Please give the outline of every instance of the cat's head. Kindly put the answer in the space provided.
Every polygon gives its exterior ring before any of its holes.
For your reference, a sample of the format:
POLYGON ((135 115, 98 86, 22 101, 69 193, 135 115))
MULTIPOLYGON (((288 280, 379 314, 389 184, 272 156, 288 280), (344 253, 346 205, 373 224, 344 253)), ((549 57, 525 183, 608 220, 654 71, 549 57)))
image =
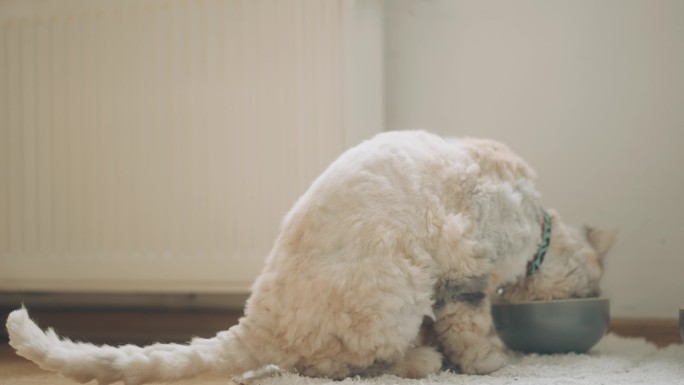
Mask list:
POLYGON ((498 300, 504 302, 513 302, 575 298, 596 297, 600 295, 600 280, 603 274, 605 257, 615 240, 617 234, 617 230, 605 230, 586 227, 581 230, 564 225, 557 213, 550 211, 551 223, 551 236, 549 246, 544 261, 536 272, 526 275, 513 284, 503 287, 498 300))

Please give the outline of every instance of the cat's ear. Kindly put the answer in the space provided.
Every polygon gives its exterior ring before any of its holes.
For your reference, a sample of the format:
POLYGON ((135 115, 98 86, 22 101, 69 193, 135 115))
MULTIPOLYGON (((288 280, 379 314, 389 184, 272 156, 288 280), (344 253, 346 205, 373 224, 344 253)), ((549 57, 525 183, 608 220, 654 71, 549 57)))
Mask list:
POLYGON ((603 259, 614 243, 618 234, 618 230, 614 229, 598 229, 585 226, 585 230, 586 238, 589 243, 594 249, 600 258, 603 259))

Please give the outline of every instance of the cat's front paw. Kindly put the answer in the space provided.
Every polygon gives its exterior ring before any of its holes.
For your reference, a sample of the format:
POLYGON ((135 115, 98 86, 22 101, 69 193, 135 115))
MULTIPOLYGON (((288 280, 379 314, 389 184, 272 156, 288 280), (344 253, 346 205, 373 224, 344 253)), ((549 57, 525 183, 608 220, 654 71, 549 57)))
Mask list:
POLYGON ((399 377, 416 379, 426 377, 431 374, 437 373, 442 368, 442 356, 434 347, 422 346, 409 351, 401 362, 392 367, 389 372, 399 377))
POLYGON ((501 368, 506 364, 507 358, 501 347, 497 344, 492 344, 486 349, 481 349, 478 351, 470 351, 463 355, 460 360, 460 368, 463 373, 468 374, 489 374, 501 368))

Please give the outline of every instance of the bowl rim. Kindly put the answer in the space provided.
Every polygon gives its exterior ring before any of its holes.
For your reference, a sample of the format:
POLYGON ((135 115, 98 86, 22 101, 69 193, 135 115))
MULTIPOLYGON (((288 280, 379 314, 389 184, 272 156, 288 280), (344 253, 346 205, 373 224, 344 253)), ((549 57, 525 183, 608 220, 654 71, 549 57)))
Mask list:
MULTIPOLYGON (((589 297, 587 298, 571 298, 565 299, 543 300, 534 301, 514 302, 496 303, 492 303, 492 306, 506 306, 529 305, 538 305, 556 303, 564 303, 587 302, 609 302, 609 297, 589 297)), ((684 311, 684 306, 680 309, 684 311)))

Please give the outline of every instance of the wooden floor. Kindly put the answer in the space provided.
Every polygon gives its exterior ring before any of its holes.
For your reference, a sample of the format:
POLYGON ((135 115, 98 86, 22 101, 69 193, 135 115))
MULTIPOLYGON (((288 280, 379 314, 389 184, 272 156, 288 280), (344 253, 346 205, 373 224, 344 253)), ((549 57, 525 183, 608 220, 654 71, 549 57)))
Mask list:
MULTIPOLYGON (((163 310, 87 310, 83 309, 65 310, 44 310, 30 310, 30 316, 37 324, 43 328, 50 326, 62 336, 75 340, 88 341, 100 344, 124 344, 128 343, 145 344, 156 342, 185 342, 194 337, 211 337, 219 331, 224 330, 237 323, 242 312, 234 311, 195 310, 191 311, 163 310)), ((0 308, 0 319, 4 320, 11 310, 0 308)))
MULTIPOLYGON (((160 311, 122 310, 111 311, 75 310, 43 310, 31 312, 31 316, 42 327, 53 326, 61 335, 78 340, 85 340, 97 343, 119 344, 126 343, 146 344, 157 341, 172 342, 184 342, 194 336, 208 337, 235 324, 240 316, 240 312, 220 311, 160 311)), ((55 374, 43 371, 33 364, 15 354, 7 344, 6 337, 3 333, 0 343, 0 385, 66 385, 75 383, 62 378, 55 374)), ((610 331, 623 336, 643 337, 660 346, 681 342, 677 319, 654 320, 638 319, 613 319, 611 323, 610 331)), ((202 384, 209 385, 232 384, 225 379, 208 380, 181 381, 179 385, 202 384)), ((0 317, 5 320, 9 309, 0 309, 0 317)))
POLYGON ((633 319, 618 318, 611 319, 609 331, 622 336, 633 337, 641 337, 645 338, 658 346, 666 346, 673 343, 682 343, 682 337, 680 336, 679 319, 633 319))
MULTIPOLYGON (((224 330, 237 323, 242 311, 194 310, 190 311, 166 310, 142 310, 138 309, 128 310, 94 310, 76 309, 70 310, 44 309, 30 311, 31 317, 43 328, 50 326, 63 336, 76 340, 83 340, 101 344, 122 344, 126 343, 145 344, 155 342, 184 342, 194 337, 211 337, 219 331, 224 330)), ((610 331, 623 336, 643 337, 659 346, 681 342, 677 319, 637 319, 611 318, 610 331)), ((4 320, 12 309, 0 307, 0 319, 4 320)), ((7 336, 0 333, 0 342, 6 341, 7 336)))

